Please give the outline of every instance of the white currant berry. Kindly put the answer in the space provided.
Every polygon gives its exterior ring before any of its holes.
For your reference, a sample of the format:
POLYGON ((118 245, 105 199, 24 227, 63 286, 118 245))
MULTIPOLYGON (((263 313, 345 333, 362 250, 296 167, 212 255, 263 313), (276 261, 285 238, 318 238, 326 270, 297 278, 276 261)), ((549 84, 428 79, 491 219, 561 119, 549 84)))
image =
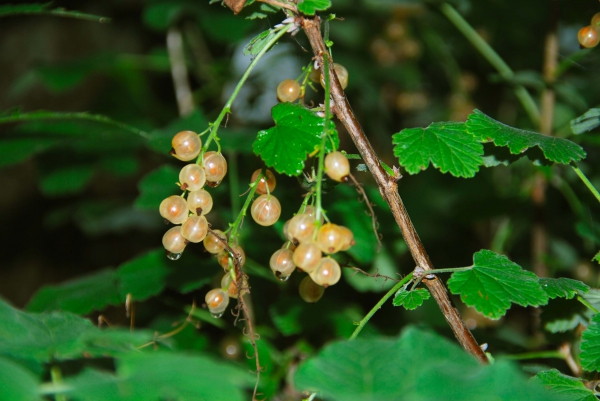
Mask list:
POLYGON ((201 148, 201 139, 195 132, 191 131, 181 131, 174 136, 172 140, 172 147, 171 154, 178 159, 184 161, 190 161, 198 156, 201 148))
POLYGON ((204 246, 207 251, 213 254, 217 254, 223 250, 227 242, 227 238, 223 231, 219 230, 211 230, 213 231, 208 233, 203 241, 204 246))
POLYGON ((181 226, 175 226, 170 229, 163 235, 162 242, 164 248, 169 252, 173 254, 178 254, 182 253, 185 248, 187 244, 186 240, 183 236, 181 230, 181 226))
POLYGON ((181 169, 179 176, 179 181, 181 185, 181 189, 191 191, 196 191, 202 188, 206 181, 205 173, 203 169, 197 164, 193 163, 185 166, 181 169))
POLYGON ((222 181, 225 176, 227 172, 227 163, 225 159, 222 154, 213 151, 209 151, 204 154, 203 158, 204 168, 206 175, 206 179, 210 187, 215 187, 222 181))
POLYGON ((289 249, 283 248, 278 250, 271 256, 270 261, 270 267, 277 279, 281 281, 286 281, 293 272, 296 267, 293 262, 293 252, 289 249))
POLYGON ((346 238, 345 238, 344 234, 346 234, 341 228, 340 226, 331 223, 327 223, 320 227, 318 232, 316 241, 322 251, 329 254, 335 253, 339 251, 344 246, 346 238))
POLYGON ((255 222, 263 226, 269 226, 274 224, 279 219, 281 212, 281 206, 277 198, 272 195, 260 195, 253 203, 251 209, 251 214, 255 222))
MULTIPOLYGON (((271 171, 267 169, 264 174, 261 178, 257 185, 256 189, 256 193, 261 194, 267 194, 267 186, 269 194, 275 189, 276 185, 276 179, 274 175, 271 171)), ((260 173, 261 173, 262 169, 257 169, 253 174, 251 178, 251 182, 254 183, 260 173)))
POLYGON ((186 200, 180 196, 174 195, 163 200, 160 205, 159 208, 160 215, 167 220, 174 224, 181 224, 187 219, 188 215, 188 210, 186 200))
MULTIPOLYGON (((236 281, 233 281, 230 273, 228 271, 223 277, 221 281, 221 289, 231 298, 237 299, 239 295, 239 290, 236 281)), ((244 276, 241 283, 242 289, 242 297, 247 291, 248 286, 247 281, 245 276, 244 276)))
POLYGON ((328 154, 325 158, 325 171, 330 178, 338 182, 347 181, 350 173, 350 166, 348 160, 345 155, 340 152, 335 151, 328 154))
MULTIPOLYGON (((342 65, 337 63, 334 63, 334 69, 335 71, 341 86, 342 86, 342 90, 346 88, 348 84, 348 72, 346 68, 342 65)), ((325 78, 324 74, 321 74, 320 80, 323 87, 325 87, 325 78)))
POLYGON ((293 254, 293 263, 299 268, 308 273, 312 272, 316 269, 320 262, 322 257, 320 249, 316 242, 306 242, 300 243, 296 249, 293 254))
POLYGON ((310 303, 314 303, 321 299, 324 293, 325 289, 321 286, 317 284, 308 276, 301 281, 299 288, 299 293, 301 297, 305 302, 310 303))
POLYGON ((208 232, 208 222, 204 216, 191 216, 182 224, 181 228, 181 232, 184 237, 189 241, 194 243, 198 243, 204 240, 208 232))
MULTIPOLYGON (((222 268, 229 271, 231 267, 235 266, 233 257, 229 253, 226 249, 221 250, 217 256, 218 262, 222 268)), ((241 267, 245 266, 246 257, 245 253, 242 247, 234 243, 231 247, 235 254, 235 256, 239 262, 241 267)))
POLYGON ((212 209, 213 205, 213 200, 209 192, 203 189, 200 189, 195 191, 188 193, 187 200, 187 206, 190 212, 196 215, 205 215, 209 213, 212 209))
POLYGON ((288 227, 287 228, 287 236, 292 239, 300 243, 312 240, 315 229, 315 218, 308 214, 304 213, 300 213, 295 216, 291 219, 288 227))
POLYGON ((218 318, 222 316, 229 303, 229 298, 228 294, 223 291, 219 288, 215 288, 208 292, 205 297, 205 301, 210 312, 213 316, 218 318))
POLYGON ((338 263, 333 258, 327 257, 322 259, 318 267, 312 272, 310 274, 311 279, 317 284, 326 288, 331 285, 335 284, 340 280, 341 276, 341 269, 338 263))
POLYGON ((292 79, 286 79, 279 84, 277 88, 277 95, 278 99, 282 102, 292 102, 299 98, 301 93, 301 87, 299 83, 292 79))

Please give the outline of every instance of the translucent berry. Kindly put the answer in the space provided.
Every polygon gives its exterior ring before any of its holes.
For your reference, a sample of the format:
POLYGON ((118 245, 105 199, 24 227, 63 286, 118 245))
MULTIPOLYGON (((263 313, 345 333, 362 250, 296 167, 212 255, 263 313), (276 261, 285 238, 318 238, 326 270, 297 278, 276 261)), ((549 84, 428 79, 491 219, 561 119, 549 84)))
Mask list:
POLYGON ((319 69, 315 69, 313 68, 310 73, 309 75, 309 79, 313 82, 316 83, 320 82, 321 74, 321 70, 319 69))
POLYGON ((330 254, 338 252, 343 246, 345 242, 344 233, 338 225, 330 223, 325 223, 319 230, 317 234, 317 239, 316 241, 322 251, 330 254))
POLYGON ((296 267, 293 262, 293 252, 289 249, 283 248, 278 250, 271 256, 270 261, 270 267, 275 275, 279 280, 284 281, 292 274, 296 267))
MULTIPOLYGON (((268 191, 271 192, 275 189, 276 185, 276 179, 274 175, 271 171, 267 169, 257 185, 256 190, 257 194, 267 194, 267 185, 268 187, 268 191), (266 179, 265 177, 266 174, 266 179)), ((251 182, 254 183, 262 170, 258 168, 253 174, 251 178, 251 182)))
MULTIPOLYGON (((342 87, 342 90, 346 88, 348 84, 348 72, 346 68, 342 65, 337 63, 334 63, 334 69, 338 78, 339 81, 342 87)), ((323 87, 325 87, 325 78, 324 74, 321 74, 320 80, 323 87)))
MULTIPOLYGON (((231 298, 237 299, 239 294, 239 290, 236 281, 233 281, 230 273, 228 271, 223 277, 221 281, 221 289, 231 298)), ((243 277, 242 282, 242 295, 244 295, 247 291, 248 284, 247 283, 246 277, 243 277)))
POLYGON ((227 238, 225 234, 220 230, 213 230, 213 233, 209 232, 205 238, 203 242, 204 246, 207 251, 211 253, 216 254, 220 252, 224 249, 225 243, 227 242, 227 238), (216 235, 220 238, 219 240, 216 235))
POLYGON ((227 172, 227 163, 225 159, 222 154, 212 151, 205 153, 203 157, 204 164, 204 168, 206 175, 206 180, 211 183, 212 187, 216 186, 222 181, 225 176, 227 172))
POLYGON ((344 251, 348 250, 351 246, 355 245, 354 237, 352 231, 346 227, 340 226, 339 226, 341 230, 343 239, 342 244, 343 242, 343 244, 340 250, 344 251))
POLYGON ((317 284, 326 288, 331 285, 335 284, 340 280, 341 276, 341 269, 338 263, 333 258, 327 257, 322 259, 318 267, 312 272, 310 274, 311 279, 317 284))
POLYGON ((228 294, 223 291, 219 288, 215 288, 208 292, 205 297, 205 301, 210 312, 213 316, 218 318, 222 316, 229 303, 229 298, 228 294))
POLYGON ((311 241, 315 230, 315 218, 305 213, 300 213, 302 214, 298 214, 291 219, 287 231, 289 236, 295 240, 300 243, 311 241))
POLYGON ((160 214, 161 216, 174 224, 180 224, 184 222, 188 216, 188 210, 187 205, 185 199, 180 196, 174 195, 167 198, 162 201, 159 207, 160 214))
POLYGON ((292 102, 299 98, 301 92, 301 88, 299 83, 294 80, 290 79, 286 79, 279 84, 277 88, 277 96, 280 102, 292 102))
POLYGON ((277 198, 272 195, 260 195, 253 203, 251 207, 251 214, 256 223, 263 226, 269 226, 274 224, 279 219, 281 212, 281 206, 277 198))
POLYGON ((600 12, 594 15, 591 20, 591 26, 594 27, 598 27, 600 23, 600 12))
POLYGON ((580 29, 578 33, 578 40, 582 47, 587 48, 592 48, 598 45, 600 41, 600 36, 597 27, 591 25, 580 29))
POLYGON ((197 164, 193 163, 185 166, 181 169, 179 176, 179 181, 183 190, 194 191, 201 189, 204 185, 206 181, 205 173, 203 169, 197 164))
POLYGON ((325 170, 328 176, 332 179, 339 182, 347 181, 350 170, 350 166, 348 160, 345 155, 340 152, 335 151, 328 154, 325 158, 325 170))
POLYGON ((198 243, 204 240, 207 234, 208 230, 208 222, 204 216, 191 216, 182 224, 181 228, 181 232, 184 238, 193 243, 198 243))
POLYGON ((301 297, 305 302, 310 303, 314 303, 320 300, 324 293, 325 289, 321 286, 317 284, 308 276, 301 281, 299 288, 299 293, 301 297))
POLYGON ((190 192, 187 197, 187 207, 189 211, 196 215, 204 215, 208 214, 211 210, 213 206, 213 200, 209 192, 203 189, 200 189, 195 191, 190 192))
POLYGON ((296 248, 296 245, 291 241, 287 241, 282 245, 281 249, 288 249, 293 252, 296 248))
POLYGON ((185 248, 187 244, 186 240, 182 235, 180 226, 175 226, 170 229, 163 235, 162 242, 165 249, 169 252, 176 254, 180 254, 185 248))
POLYGON ((171 154, 178 159, 184 161, 190 161, 198 156, 201 148, 201 139, 195 132, 191 131, 181 131, 174 136, 172 140, 172 147, 171 154))
MULTIPOLYGON (((223 249, 217 256, 218 262, 223 269, 230 270, 230 267, 234 266, 234 260, 227 250, 223 249)), ((235 256, 240 263, 240 267, 245 266, 246 256, 244 251, 239 245, 235 244, 230 247, 235 252, 235 256)))
POLYGON ((322 255, 319 246, 314 242, 304 242, 299 245, 296 249, 293 254, 293 263, 298 267, 307 273, 314 271, 320 263, 322 255))

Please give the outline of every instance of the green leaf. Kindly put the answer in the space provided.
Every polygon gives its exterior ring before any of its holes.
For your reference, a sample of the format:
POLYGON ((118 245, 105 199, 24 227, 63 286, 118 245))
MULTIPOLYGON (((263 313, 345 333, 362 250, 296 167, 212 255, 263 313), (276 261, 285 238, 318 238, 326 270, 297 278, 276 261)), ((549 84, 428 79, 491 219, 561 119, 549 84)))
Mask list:
POLYGON ((580 281, 566 278, 540 278, 539 282, 543 289, 548 295, 552 299, 559 297, 571 299, 576 295, 580 293, 587 293, 590 287, 580 281))
POLYGON ((332 401, 377 401, 416 400, 472 401, 559 400, 538 385, 528 383, 518 368, 510 362, 499 361, 491 365, 482 365, 449 340, 435 334, 410 327, 401 334, 400 340, 376 338, 337 342, 327 346, 315 357, 308 360, 300 366, 294 378, 295 387, 301 390, 316 391, 325 399, 332 401))
POLYGON ((413 310, 417 308, 422 305, 424 301, 430 298, 430 294, 428 290, 420 288, 409 291, 405 288, 401 288, 396 294, 393 301, 393 306, 402 306, 408 310, 413 310))
POLYGON ((2 397, 4 400, 17 401, 37 401, 41 399, 38 394, 38 380, 32 373, 13 361, 4 358, 0 358, 0 376, 2 379, 2 397))
POLYGON ((264 31, 259 34, 255 37, 244 47, 243 54, 248 56, 249 55, 254 57, 268 44, 270 40, 277 35, 277 31, 270 29, 265 31, 264 31))
POLYGON ((394 153, 399 159, 400 163, 409 173, 415 174, 428 168, 430 162, 443 173, 449 172, 456 177, 473 177, 483 162, 483 147, 473 136, 468 134, 464 123, 452 122, 432 123, 428 128, 417 128, 405 129, 398 133, 393 135, 394 153))
POLYGON ((117 305, 124 302, 125 299, 120 297, 117 287, 117 278, 114 270, 103 270, 91 275, 54 286, 46 286, 39 290, 30 301, 26 309, 32 312, 40 312, 52 310, 63 310, 78 314, 86 314, 94 310, 98 310, 102 309, 108 305, 117 305))
POLYGON ((60 143, 62 140, 51 138, 17 138, 13 139, 7 139, 0 141, 0 167, 21 162, 29 157, 47 150, 60 143))
POLYGON ((306 15, 314 15, 317 10, 322 11, 327 9, 331 7, 331 0, 300 0, 297 6, 298 7, 298 11, 306 15))
POLYGON ((20 5, 8 5, 0 6, 0 18, 17 15, 49 15, 79 19, 93 21, 102 23, 111 22, 109 18, 99 16, 95 15, 72 11, 68 11, 63 8, 48 9, 52 2, 49 3, 36 3, 20 5))
MULTIPOLYGON (((267 166, 272 167, 278 172, 293 176, 297 176, 301 174, 308 154, 319 148, 321 144, 321 136, 324 130, 325 120, 299 104, 285 102, 272 107, 272 116, 277 126, 259 132, 256 140, 253 145, 254 152, 264 160, 267 166)), ((329 131, 336 147, 340 145, 334 122, 330 121, 329 131)), ((331 151, 331 140, 326 140, 326 149, 331 151)))
POLYGON ((580 359, 582 368, 588 371, 600 371, 600 314, 595 314, 590 323, 582 335, 580 359))
POLYGON ((565 397, 565 400, 574 401, 598 401, 593 391, 585 387, 585 386, 581 379, 568 376, 561 373, 556 369, 552 369, 550 370, 541 372, 532 378, 532 382, 536 382, 543 385, 555 394, 565 397))
POLYGON ((138 188, 140 193, 134 204, 136 208, 149 210, 153 210, 158 214, 160 204, 164 199, 181 191, 176 184, 179 179, 179 170, 169 165, 165 164, 143 177, 138 184, 138 188))
POLYGON ((190 130, 199 133, 203 132, 208 126, 208 122, 205 117, 198 109, 194 109, 194 111, 190 114, 172 121, 167 127, 150 132, 147 137, 149 139, 148 146, 153 150, 166 156, 167 156, 171 148, 171 142, 174 135, 183 130, 190 130))
POLYGON ((581 134, 585 132, 590 131, 594 129, 600 125, 600 109, 595 108, 589 110, 581 116, 575 119, 571 120, 570 125, 573 133, 577 135, 581 134))
POLYGON ((593 258, 592 260, 597 262, 600 263, 600 250, 593 258))
POLYGON ((578 145, 564 138, 552 137, 529 131, 522 130, 511 127, 501 123, 489 117, 476 109, 469 117, 466 123, 467 131, 471 134, 478 140, 484 142, 492 142, 497 146, 507 146, 512 154, 520 154, 535 146, 539 147, 547 160, 554 162, 565 164, 582 160, 586 155, 585 151, 578 145))
POLYGON ((33 360, 46 363, 55 360, 66 360, 80 358, 85 355, 90 357, 111 356, 119 355, 133 350, 138 346, 152 339, 152 333, 137 332, 131 333, 127 330, 109 329, 101 330, 94 326, 90 321, 65 312, 40 313, 42 314, 20 312, 0 299, 0 354, 14 358, 26 360, 33 360))
POLYGON ((117 272, 117 277, 119 281, 119 291, 121 299, 124 299, 129 293, 134 300, 141 301, 162 292, 170 269, 168 268, 167 263, 172 262, 166 257, 163 249, 158 249, 127 262, 120 266, 117 272))
POLYGON ((67 396, 84 401, 113 401, 170 400, 188 400, 241 401, 245 399, 243 388, 248 386, 247 373, 241 368, 197 354, 187 355, 181 353, 152 352, 148 353, 132 353, 116 359, 116 375, 90 369, 85 370, 78 376, 65 381, 70 390, 67 396))
POLYGON ((42 192, 48 196, 59 196, 72 194, 81 192, 92 178, 94 171, 93 165, 81 165, 79 166, 74 166, 58 169, 42 176, 39 184, 42 192))
POLYGON ((447 283, 450 290, 453 294, 460 294, 462 301, 469 306, 474 306, 476 310, 491 319, 498 319, 503 316, 510 307, 512 302, 524 306, 536 306, 545 305, 548 301, 548 296, 539 283, 536 275, 523 269, 503 255, 500 255, 488 250, 482 250, 474 254, 474 264, 471 270, 460 272, 454 272, 447 283))
MULTIPOLYGON (((281 8, 270 5, 271 4, 260 3, 259 7, 249 12, 245 18, 249 20, 259 19, 263 19, 268 17, 272 14, 280 10, 281 8)), ((247 1, 245 8, 243 9, 242 14, 246 14, 248 5, 252 3, 247 1)))
POLYGON ((588 325, 589 318, 593 315, 582 303, 570 301, 564 298, 557 298, 549 302, 548 305, 542 308, 541 318, 544 329, 551 333, 563 333, 574 329, 580 324, 584 327, 588 325))

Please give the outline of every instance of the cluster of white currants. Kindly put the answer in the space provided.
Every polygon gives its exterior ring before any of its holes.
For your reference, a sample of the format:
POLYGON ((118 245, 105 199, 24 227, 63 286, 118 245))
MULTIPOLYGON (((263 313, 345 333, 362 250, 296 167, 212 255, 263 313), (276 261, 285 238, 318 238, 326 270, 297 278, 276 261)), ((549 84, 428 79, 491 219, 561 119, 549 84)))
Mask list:
MULTIPOLYGON (((303 89, 299 82, 292 79, 287 79, 280 82, 276 90, 278 98, 280 102, 294 102, 299 98, 304 96, 303 89)), ((344 90, 348 84, 348 71, 343 65, 334 63, 334 69, 341 85, 344 90)), ((320 82, 323 87, 325 87, 325 80, 319 69, 312 69, 309 78, 312 82, 320 82)))
MULTIPOLYGON (((202 160, 202 166, 196 163, 188 164, 181 169, 179 176, 179 187, 184 191, 182 195, 175 195, 168 197, 161 202, 159 210, 162 217, 176 225, 167 231, 164 235, 162 241, 170 259, 177 260, 189 242, 197 243, 204 240, 208 232, 208 223, 204 215, 210 212, 213 206, 212 196, 203 188, 205 184, 211 187, 215 187, 222 181, 227 171, 227 164, 225 158, 219 153, 211 151, 204 153, 202 160)), ((201 150, 201 140, 195 132, 189 131, 183 131, 178 133, 173 137, 171 154, 179 160, 188 161, 197 158, 201 150)))
MULTIPOLYGON (((293 272, 297 268, 309 274, 300 284, 300 295, 307 302, 317 302, 323 294, 325 288, 338 282, 341 277, 341 269, 337 261, 329 256, 323 257, 323 253, 328 255, 347 250, 355 243, 352 231, 345 227, 330 223, 323 224, 323 217, 317 222, 316 211, 313 206, 306 206, 303 212, 297 214, 285 223, 283 230, 285 236, 288 240, 281 249, 277 250, 270 258, 270 267, 276 277, 282 281, 286 281, 293 272)), ((332 152, 325 157, 326 172, 331 178, 337 181, 345 181, 349 174, 349 164, 347 159, 341 152, 332 152)))

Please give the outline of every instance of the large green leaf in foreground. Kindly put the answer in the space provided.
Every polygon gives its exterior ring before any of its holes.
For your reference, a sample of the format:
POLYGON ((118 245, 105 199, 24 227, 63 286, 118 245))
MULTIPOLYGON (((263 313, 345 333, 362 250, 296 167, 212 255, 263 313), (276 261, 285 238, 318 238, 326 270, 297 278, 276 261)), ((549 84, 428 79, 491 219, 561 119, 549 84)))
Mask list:
POLYGON ((430 162, 443 173, 449 172, 456 177, 473 177, 482 164, 483 146, 471 135, 467 133, 465 124, 456 122, 441 122, 432 124, 426 128, 415 128, 405 129, 398 133, 393 135, 394 153, 399 159, 400 164, 411 174, 415 174, 429 166, 430 162))
POLYGON ((457 401, 470 401, 559 400, 540 386, 528 383, 517 366, 504 361, 497 361, 494 365, 483 366, 456 345, 444 338, 429 332, 408 328, 399 339, 376 338, 337 342, 325 347, 318 355, 305 362, 299 369, 294 378, 296 387, 303 390, 316 391, 329 401, 428 401, 432 400, 457 401))
MULTIPOLYGON (((276 124, 274 127, 259 132, 253 146, 254 152, 264 160, 267 166, 272 167, 278 172, 292 176, 300 175, 304 167, 304 162, 308 155, 320 147, 325 124, 325 120, 299 104, 285 102, 274 106, 272 110, 272 116, 276 124)), ((325 142, 326 149, 331 150, 331 140, 335 143, 337 148, 339 141, 334 123, 330 121, 329 131, 332 137, 325 142)))
POLYGON ((600 314, 596 314, 592 319, 586 330, 582 333, 581 350, 580 356, 581 366, 588 371, 600 371, 600 314))
POLYGON ((593 391, 587 388, 580 379, 561 374, 558 370, 552 368, 552 370, 540 372, 531 380, 543 385, 549 389, 552 392, 563 396, 565 400, 574 401, 598 401, 593 391))
POLYGON ((455 272, 447 283, 451 293, 460 294, 462 301, 469 306, 474 306, 477 311, 492 319, 498 319, 503 316, 513 303, 523 306, 536 306, 545 305, 548 301, 548 296, 539 283, 536 275, 523 269, 505 256, 497 254, 488 250, 482 250, 474 254, 474 263, 472 269, 461 272, 455 272))

